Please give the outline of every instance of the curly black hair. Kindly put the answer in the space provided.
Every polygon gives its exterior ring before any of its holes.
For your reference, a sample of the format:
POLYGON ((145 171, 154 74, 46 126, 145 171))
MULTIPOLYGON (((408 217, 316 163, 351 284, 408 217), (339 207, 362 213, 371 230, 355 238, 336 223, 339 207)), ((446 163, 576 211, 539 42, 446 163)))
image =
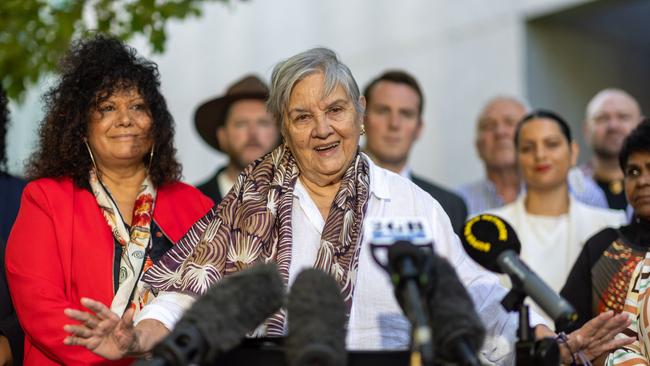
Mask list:
POLYGON ((624 173, 625 172, 630 155, 639 152, 643 152, 650 153, 650 119, 645 118, 635 129, 631 131, 624 141, 623 145, 619 154, 619 165, 624 173))
POLYGON ((157 65, 137 55, 136 51, 116 38, 101 34, 94 35, 75 41, 60 62, 60 80, 43 96, 45 115, 39 130, 39 149, 33 153, 27 164, 27 176, 30 180, 47 177, 54 178, 70 177, 80 187, 90 189, 88 181, 92 163, 84 141, 87 136, 90 113, 97 105, 117 91, 130 88, 136 88, 144 99, 151 113, 153 123, 151 132, 153 137, 155 153, 153 161, 149 162, 149 153, 142 160, 149 168, 149 176, 155 186, 160 186, 166 183, 181 180, 181 165, 176 159, 176 149, 173 142, 174 132, 174 122, 165 100, 160 91, 160 78, 157 65))
POLYGON ((9 119, 8 101, 4 90, 0 84, 0 175, 5 174, 7 170, 6 147, 6 136, 9 119))

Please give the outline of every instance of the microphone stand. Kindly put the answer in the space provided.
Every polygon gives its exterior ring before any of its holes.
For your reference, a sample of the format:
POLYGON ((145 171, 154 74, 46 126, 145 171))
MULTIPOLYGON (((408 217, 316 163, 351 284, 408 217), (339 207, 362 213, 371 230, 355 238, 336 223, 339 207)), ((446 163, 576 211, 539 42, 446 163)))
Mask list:
POLYGON ((434 350, 433 333, 429 321, 429 315, 421 291, 426 289, 424 269, 429 258, 421 249, 407 241, 399 240, 388 247, 388 265, 383 265, 377 258, 375 252, 380 246, 373 248, 373 257, 384 269, 388 271, 395 290, 395 296, 412 326, 410 366, 434 365, 434 350))
POLYGON ((422 299, 418 285, 416 281, 420 275, 418 269, 414 266, 412 261, 406 259, 400 269, 400 281, 398 288, 403 286, 404 296, 403 300, 405 305, 407 315, 410 319, 412 324, 412 345, 410 361, 410 366, 433 365, 434 354, 433 339, 432 331, 429 325, 429 319, 423 306, 422 299))
POLYGON ((502 299, 501 303, 506 310, 510 312, 518 311, 519 325, 517 332, 516 353, 516 360, 515 364, 518 366, 530 365, 541 366, 556 366, 560 364, 559 347, 553 338, 544 338, 539 340, 535 340, 534 331, 530 325, 529 316, 529 307, 524 302, 527 295, 523 290, 523 286, 515 279, 511 278, 512 287, 509 293, 502 299))

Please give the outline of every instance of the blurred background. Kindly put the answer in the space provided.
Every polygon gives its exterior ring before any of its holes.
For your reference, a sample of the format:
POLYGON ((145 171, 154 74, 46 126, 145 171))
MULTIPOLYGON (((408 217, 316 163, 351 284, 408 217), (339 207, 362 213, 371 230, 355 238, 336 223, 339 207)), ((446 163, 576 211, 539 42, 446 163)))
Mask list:
MULTIPOLYGON (((197 1, 202 14, 169 21, 165 26, 164 52, 157 53, 151 36, 136 35, 128 40, 140 53, 158 63, 162 79, 162 89, 176 122, 176 143, 186 182, 197 183, 208 177, 226 159, 203 142, 194 128, 193 112, 202 101, 223 93, 228 85, 245 74, 256 73, 268 81, 273 65, 280 60, 315 46, 331 47, 351 69, 362 89, 371 78, 389 68, 402 68, 418 77, 425 94, 425 131, 411 154, 411 167, 420 174, 449 187, 482 177, 484 173, 474 147, 475 125, 479 110, 488 99, 496 95, 513 95, 526 99, 532 107, 543 107, 557 111, 570 121, 576 136, 580 138, 586 103, 599 89, 620 86, 638 99, 647 116, 650 107, 650 0, 432 0, 259 0, 233 1, 197 1)), ((8 166, 11 173, 22 175, 25 161, 36 144, 36 130, 42 115, 40 98, 54 80, 54 74, 39 75, 10 105, 12 122, 8 134, 8 166)), ((0 23, 0 57, 11 49, 2 40, 8 36, 0 23)), ((52 0, 45 5, 61 7, 69 2, 52 0)), ((154 8, 164 2, 138 1, 154 8)), ((585 161, 588 149, 583 146, 581 160, 585 161)), ((15 1, 24 4, 35 0, 15 1)), ((84 11, 84 17, 94 16, 84 11)))

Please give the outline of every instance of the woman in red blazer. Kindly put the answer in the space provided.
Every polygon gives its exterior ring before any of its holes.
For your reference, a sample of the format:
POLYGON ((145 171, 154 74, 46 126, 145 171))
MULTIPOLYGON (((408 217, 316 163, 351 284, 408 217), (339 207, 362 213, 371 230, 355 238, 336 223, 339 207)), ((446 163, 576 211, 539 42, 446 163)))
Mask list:
POLYGON ((66 334, 63 327, 71 321, 64 314, 64 308, 82 309, 81 298, 88 297, 101 301, 119 316, 131 316, 156 296, 139 280, 142 274, 212 207, 212 201, 194 188, 180 182, 181 168, 175 157, 173 120, 159 91, 159 76, 156 65, 137 56, 134 50, 115 39, 97 35, 74 44, 62 63, 62 77, 45 97, 47 113, 40 127, 40 146, 30 159, 27 172, 31 181, 25 189, 18 216, 7 243, 6 268, 11 295, 21 324, 25 332, 25 365, 107 365, 128 364, 131 360, 108 361, 81 347, 64 345, 66 334))

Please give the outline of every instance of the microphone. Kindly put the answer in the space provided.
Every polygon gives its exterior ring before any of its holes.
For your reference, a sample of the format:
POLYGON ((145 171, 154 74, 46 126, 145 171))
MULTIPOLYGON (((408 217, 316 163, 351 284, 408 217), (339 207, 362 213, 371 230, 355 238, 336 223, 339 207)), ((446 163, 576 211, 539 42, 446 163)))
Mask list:
POLYGON ((485 334, 482 323, 475 311, 473 302, 450 264, 444 259, 434 253, 431 234, 427 223, 420 218, 370 219, 366 229, 366 236, 371 237, 371 246, 373 258, 379 265, 389 272, 396 289, 395 294, 398 302, 413 324, 413 343, 421 346, 414 349, 422 352, 423 360, 426 353, 436 351, 435 358, 455 362, 461 365, 480 365, 477 354, 482 345, 485 334), (422 311, 419 320, 412 318, 422 311), (424 339, 415 338, 424 335, 424 339))
POLYGON ((447 362, 453 362, 459 365, 466 365, 477 366, 481 365, 477 355, 483 344, 485 336, 485 330, 482 322, 476 312, 470 296, 458 277, 454 269, 448 261, 434 253, 430 258, 427 265, 427 271, 432 279, 434 291, 428 291, 428 304, 431 317, 431 327, 434 331, 434 344, 437 352, 436 356, 447 362))
POLYGON ((187 311, 170 334, 153 348, 153 360, 136 362, 136 365, 161 365, 176 366, 194 364, 203 364, 212 362, 219 356, 237 346, 249 331, 254 329, 283 305, 284 295, 284 286, 276 264, 258 264, 240 272, 224 278, 213 286, 200 298, 187 311))
POLYGON ((290 366, 308 366, 312 365, 325 366, 345 366, 347 362, 347 355, 345 347, 346 329, 346 307, 338 285, 332 277, 324 272, 313 268, 304 270, 299 274, 294 282, 288 297, 287 313, 288 317, 288 335, 286 339, 286 354, 290 366))
POLYGON ((413 326, 412 339, 414 350, 418 352, 422 359, 423 363, 428 365, 433 363, 434 353, 432 338, 432 333, 429 321, 429 315, 425 309, 423 298, 420 289, 429 283, 429 279, 424 269, 427 257, 422 249, 405 240, 399 240, 388 247, 388 267, 395 289, 395 295, 400 305, 413 326))
POLYGON ((513 286, 522 290, 536 302, 555 322, 558 330, 565 329, 577 320, 577 313, 573 307, 553 290, 518 257, 521 249, 521 245, 513 228, 504 220, 498 216, 487 214, 482 214, 472 218, 466 222, 461 239, 464 247, 470 257, 490 271, 508 274, 512 280, 513 286))

